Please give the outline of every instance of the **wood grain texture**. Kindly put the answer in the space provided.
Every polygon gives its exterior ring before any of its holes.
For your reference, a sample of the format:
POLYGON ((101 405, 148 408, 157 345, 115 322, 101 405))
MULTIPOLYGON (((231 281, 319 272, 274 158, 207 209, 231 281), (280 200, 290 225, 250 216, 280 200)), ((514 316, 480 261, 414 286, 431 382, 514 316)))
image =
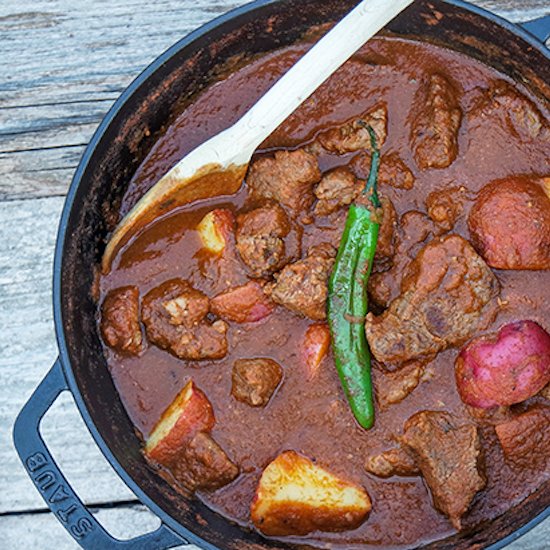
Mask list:
MULTIPOLYGON (((77 547, 49 512, 24 472, 11 445, 11 430, 16 414, 55 359, 57 354, 51 309, 51 270, 57 225, 65 193, 82 151, 102 117, 127 84, 162 51, 197 26, 244 2, 227 0, 35 0, 25 3, 14 0, 0 2, 0 200, 0 460, 0 527, 3 548, 47 548, 68 549, 77 547)), ((88 433, 69 395, 62 395, 43 422, 44 436, 70 481, 86 503, 101 506, 98 516, 116 536, 127 537, 156 528, 156 520, 144 507, 131 503, 136 499, 110 468, 88 433)), ((550 13, 549 0, 480 0, 475 3, 498 12, 512 20, 522 21, 550 13)), ((544 550, 550 537, 550 520, 510 547, 515 550, 544 550)))
MULTIPOLYGON (((3 58, 8 62, 0 64, 0 173, 5 175, 0 181, 0 200, 11 200, 64 194, 84 148, 105 113, 128 83, 159 54, 194 28, 243 2, 224 0, 177 1, 171 0, 126 0, 122 2, 109 1, 33 0, 32 8, 15 0, 7 0, 0 4, 0 41, 3 58)), ((496 12, 513 21, 532 19, 550 12, 548 0, 476 0, 476 4, 496 12)))
MULTIPOLYGON (((16 201, 0 203, 0 326, 2 330, 0 341, 0 385, 2 396, 0 410, 0 465, 0 486, 4 489, 0 493, 0 513, 44 508, 44 504, 20 464, 11 443, 11 428, 17 412, 29 397, 37 383, 48 371, 57 354, 51 307, 51 275, 57 223, 64 199, 56 197, 30 201, 16 201)), ((54 406, 43 422, 44 435, 77 491, 87 502, 98 503, 135 498, 112 471, 93 442, 84 425, 69 395, 65 394, 54 406)))
POLYGON ((123 89, 159 54, 192 30, 243 2, 204 0, 200 2, 189 1, 157 0, 150 2, 142 0, 110 1, 33 0, 32 9, 24 3, 9 0, 0 4, 0 43, 2 47, 2 57, 9 62, 0 65, 0 173, 10 175, 0 181, 0 200, 58 195, 64 195, 84 147, 103 116, 123 89))
MULTIPOLYGON (((51 271, 56 230, 63 199, 59 197, 0 203, 0 326, 2 330, 0 345, 0 484, 0 531, 7 542, 3 547, 10 550, 22 548, 67 550, 78 548, 52 514, 48 513, 41 498, 24 471, 11 444, 11 428, 16 415, 39 381, 47 372, 56 356, 55 336, 51 308, 51 271)), ((112 470, 92 440, 70 396, 64 393, 45 417, 42 427, 45 440, 68 479, 82 499, 92 507, 102 505, 98 517, 115 537, 129 537, 154 529, 158 521, 145 507, 133 504, 116 507, 115 502, 135 501, 135 497, 112 470)), ((546 522, 510 546, 508 550, 547 550, 546 541, 550 540, 550 520, 546 522)))

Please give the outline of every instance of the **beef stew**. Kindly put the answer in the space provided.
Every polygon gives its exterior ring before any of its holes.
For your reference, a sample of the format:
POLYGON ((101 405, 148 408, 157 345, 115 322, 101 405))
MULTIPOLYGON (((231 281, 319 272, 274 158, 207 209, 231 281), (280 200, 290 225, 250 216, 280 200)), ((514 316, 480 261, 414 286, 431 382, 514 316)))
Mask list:
MULTIPOLYGON (((544 390, 505 411, 467 406, 460 398, 455 380, 455 362, 462 346, 478 334, 492 333, 511 321, 529 319, 550 330, 550 274, 545 263, 550 256, 544 222, 550 211, 547 182, 550 139, 548 107, 489 67, 435 46, 392 38, 379 38, 365 47, 263 144, 240 192, 189 205, 150 225, 118 254, 112 271, 100 279, 101 325, 109 367, 130 416, 146 442, 190 380, 194 388, 179 404, 176 417, 189 420, 179 439, 181 446, 165 460, 151 459, 152 466, 179 491, 198 490, 197 495, 225 517, 273 537, 344 548, 354 545, 410 547, 492 519, 527 496, 550 477, 550 465, 542 444, 531 444, 539 459, 527 468, 514 458, 529 443, 519 440, 514 422, 539 423, 526 433, 548 433, 548 400, 544 390), (384 200, 383 226, 369 288, 372 306, 365 329, 374 357, 374 388, 379 403, 374 428, 366 432, 356 424, 343 395, 328 346, 308 340, 312 327, 324 326, 328 279, 349 206, 368 173, 372 151, 358 120, 372 124, 381 146, 380 192, 384 200), (500 181, 522 181, 512 191, 534 186, 537 201, 527 207, 540 212, 520 243, 538 263, 524 265, 519 253, 505 266, 494 266, 485 246, 487 220, 508 210, 487 205, 482 188, 500 181), (261 529, 266 521, 256 514, 263 476, 278 466, 280 456, 291 481, 299 468, 300 491, 312 505, 320 487, 342 500, 333 485, 350 487, 357 497, 348 522, 336 522, 337 505, 305 509, 277 510, 277 530, 261 529), (200 423, 211 406, 216 422, 200 423), (380 455, 386 463, 382 473, 372 465, 380 455), (312 345, 319 353, 310 362, 312 345)), ((121 208, 122 215, 179 155, 216 131, 226 115, 239 113, 307 47, 299 44, 249 62, 199 96, 167 130, 135 176, 121 208)), ((501 248, 509 245, 510 238, 496 222, 501 248)), ((534 217, 518 213, 525 226, 534 217)))

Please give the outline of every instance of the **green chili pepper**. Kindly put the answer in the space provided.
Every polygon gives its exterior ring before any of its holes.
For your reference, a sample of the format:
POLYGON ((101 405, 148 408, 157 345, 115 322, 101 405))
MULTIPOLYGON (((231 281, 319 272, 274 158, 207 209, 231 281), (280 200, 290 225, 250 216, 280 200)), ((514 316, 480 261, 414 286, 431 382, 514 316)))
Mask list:
POLYGON ((364 330, 364 322, 368 309, 367 284, 371 271, 377 243, 380 224, 380 203, 377 193, 377 182, 380 156, 374 131, 368 126, 373 151, 369 177, 361 197, 350 207, 334 268, 329 281, 328 317, 332 340, 333 352, 337 369, 343 388, 355 417, 359 424, 366 429, 372 428, 374 420, 374 410, 371 371, 370 353, 364 330))

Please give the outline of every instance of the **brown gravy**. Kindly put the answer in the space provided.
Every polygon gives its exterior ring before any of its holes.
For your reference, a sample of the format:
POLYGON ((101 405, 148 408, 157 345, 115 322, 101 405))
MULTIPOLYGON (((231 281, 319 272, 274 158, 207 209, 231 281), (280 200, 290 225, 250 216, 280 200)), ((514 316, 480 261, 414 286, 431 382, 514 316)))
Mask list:
MULTIPOLYGON (((279 307, 267 319, 250 325, 230 325, 228 355, 221 361, 185 362, 151 345, 138 357, 123 357, 105 347, 105 353, 113 377, 129 415, 145 438, 165 408, 190 378, 204 391, 215 408, 216 424, 212 435, 242 471, 236 481, 214 493, 201 493, 197 496, 219 513, 249 528, 249 507, 262 470, 279 453, 293 448, 337 474, 366 488, 374 504, 368 520, 355 531, 339 533, 314 533, 306 538, 310 544, 333 548, 414 547, 420 543, 440 539, 454 531, 446 518, 435 510, 421 477, 377 479, 364 471, 365 457, 393 446, 393 438, 402 432, 404 421, 418 410, 447 410, 465 422, 472 421, 457 393, 454 380, 455 348, 440 353, 429 366, 432 376, 403 401, 377 415, 374 429, 365 432, 356 424, 346 403, 331 357, 325 358, 315 383, 308 382, 299 355, 301 341, 310 321, 279 307), (284 382, 265 409, 252 408, 231 398, 231 370, 235 359, 254 356, 271 357, 284 367, 284 382)), ((363 48, 270 137, 258 155, 277 148, 293 148, 312 140, 321 129, 339 124, 384 100, 389 111, 388 138, 381 153, 397 152, 416 177, 414 188, 408 191, 385 187, 379 190, 393 201, 399 215, 410 210, 426 211, 425 200, 429 192, 449 186, 465 186, 471 199, 489 181, 514 174, 544 174, 548 169, 548 143, 524 143, 510 134, 498 118, 480 118, 472 108, 481 91, 497 79, 507 79, 492 69, 462 55, 432 45, 382 37, 363 48), (465 115, 459 136, 459 158, 447 169, 422 171, 416 168, 409 142, 409 120, 413 99, 423 74, 436 70, 445 73, 462 92, 461 104, 465 115)), ((203 92, 165 132, 133 178, 122 205, 122 215, 177 161, 201 142, 233 123, 306 48, 299 44, 257 59, 203 92)), ((247 203, 245 186, 237 194, 184 207, 153 224, 117 255, 111 273, 101 278, 101 301, 111 289, 130 284, 139 287, 141 295, 170 278, 181 277, 211 297, 226 288, 202 253, 195 227, 205 213, 219 205, 237 211, 247 203)), ((550 477, 550 470, 536 472, 512 470, 505 462, 492 428, 481 428, 482 440, 486 455, 488 483, 464 518, 464 529, 497 516, 526 497, 550 477)), ((503 289, 501 297, 506 303, 490 330, 495 330, 508 320, 531 319, 548 328, 550 320, 550 271, 495 271, 503 289)), ((325 241, 332 226, 323 217, 304 227, 302 248, 325 241)), ((320 155, 321 170, 349 163, 351 156, 320 155)), ((454 231, 469 238, 465 221, 472 202, 468 199, 454 231)), ((548 108, 531 98, 548 118, 548 108)))

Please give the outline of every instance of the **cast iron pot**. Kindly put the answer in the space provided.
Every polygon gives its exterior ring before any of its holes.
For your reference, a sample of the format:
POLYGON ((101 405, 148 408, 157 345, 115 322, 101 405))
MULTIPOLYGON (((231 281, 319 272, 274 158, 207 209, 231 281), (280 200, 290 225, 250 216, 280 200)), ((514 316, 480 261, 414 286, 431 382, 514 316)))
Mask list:
MULTIPOLYGON (((117 206, 135 170, 151 148, 157 134, 195 94, 213 81, 220 66, 234 55, 264 53, 297 41, 310 26, 338 20, 358 2, 353 0, 258 0, 223 16, 197 30, 166 51, 131 84, 107 114, 85 152, 69 189, 58 233, 54 269, 54 317, 60 356, 21 412, 14 426, 14 443, 29 475, 52 511, 80 545, 88 549, 120 548, 163 549, 190 542, 206 549, 282 549, 291 547, 246 531, 215 514, 196 499, 184 499, 148 468, 140 452, 140 443, 109 375, 96 328, 96 306, 91 291, 97 266, 117 214, 117 206), (70 391, 88 428, 109 463, 143 503, 159 516, 163 524, 154 532, 129 541, 117 541, 106 532, 73 491, 47 449, 39 431, 40 420, 62 391, 70 391)), ((550 99, 550 54, 543 44, 550 34, 550 16, 528 23, 523 29, 462 1, 419 0, 389 26, 389 32, 446 46, 464 53, 498 69, 530 88, 538 96, 550 99)), ((550 515, 550 482, 508 512, 468 533, 461 533, 424 547, 440 549, 501 548, 550 515)))

